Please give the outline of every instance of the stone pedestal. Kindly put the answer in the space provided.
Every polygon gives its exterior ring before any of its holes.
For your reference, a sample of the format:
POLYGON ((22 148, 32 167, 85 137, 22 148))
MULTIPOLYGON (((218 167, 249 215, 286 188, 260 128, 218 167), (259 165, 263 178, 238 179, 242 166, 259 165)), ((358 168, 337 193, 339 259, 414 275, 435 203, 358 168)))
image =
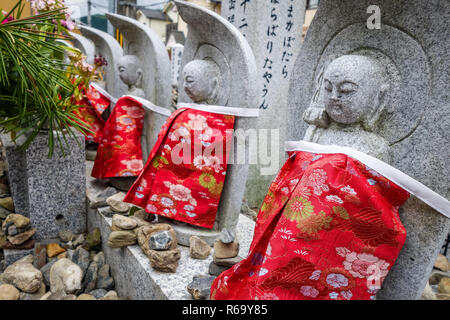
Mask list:
POLYGON ((48 133, 43 131, 37 135, 35 139, 26 151, 19 150, 7 134, 1 136, 2 141, 5 148, 8 167, 8 177, 16 213, 21 214, 30 218, 32 226, 37 229, 34 239, 38 240, 58 236, 58 231, 69 230, 75 233, 80 233, 86 231, 86 193, 84 136, 80 133, 76 133, 78 143, 71 137, 67 136, 70 147, 65 146, 65 157, 57 145, 55 146, 52 158, 48 158, 48 133))

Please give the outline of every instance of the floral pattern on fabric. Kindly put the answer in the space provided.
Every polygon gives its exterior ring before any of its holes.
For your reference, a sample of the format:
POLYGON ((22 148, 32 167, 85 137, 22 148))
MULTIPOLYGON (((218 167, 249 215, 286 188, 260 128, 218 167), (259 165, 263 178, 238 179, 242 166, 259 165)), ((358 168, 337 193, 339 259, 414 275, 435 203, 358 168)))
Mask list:
POLYGON ((119 99, 116 104, 104 127, 100 140, 94 165, 91 175, 98 179, 103 179, 115 177, 123 177, 138 176, 143 168, 143 163, 141 141, 145 112, 141 103, 134 99, 126 96, 119 99))
POLYGON ((360 162, 342 154, 315 154, 300 151, 292 153, 271 185, 257 218, 254 235, 248 257, 216 278, 211 288, 211 299, 222 300, 278 299, 295 300, 315 299, 320 300, 338 300, 375 299, 375 295, 396 259, 405 241, 406 231, 398 216, 398 209, 409 197, 409 193, 360 162))
POLYGON ((80 107, 74 112, 76 116, 86 124, 93 133, 87 133, 85 137, 86 140, 95 142, 100 143, 100 137, 104 128, 105 123, 101 116, 105 110, 109 108, 111 101, 92 86, 89 86, 89 90, 85 94, 86 97, 79 102, 80 107))
POLYGON ((213 228, 226 175, 228 148, 234 126, 234 116, 217 114, 183 107, 172 114, 161 129, 158 139, 150 154, 147 164, 139 177, 126 196, 124 201, 145 208, 147 212, 161 215, 169 218, 205 228, 213 228))

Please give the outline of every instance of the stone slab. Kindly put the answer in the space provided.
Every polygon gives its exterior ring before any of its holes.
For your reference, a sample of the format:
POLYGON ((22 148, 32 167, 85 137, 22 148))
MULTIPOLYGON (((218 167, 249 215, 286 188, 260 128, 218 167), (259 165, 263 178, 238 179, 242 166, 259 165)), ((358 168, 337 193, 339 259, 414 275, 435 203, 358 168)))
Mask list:
MULTIPOLYGON (((190 258, 188 247, 178 246, 181 252, 181 257, 176 273, 166 273, 153 270, 147 257, 138 245, 129 246, 124 248, 110 248, 107 244, 107 240, 111 231, 112 222, 112 218, 104 216, 101 212, 108 212, 108 207, 102 207, 97 209, 93 209, 88 206, 87 222, 89 232, 95 228, 100 228, 102 236, 102 248, 107 262, 111 267, 111 272, 115 281, 116 289, 119 296, 134 300, 186 300, 193 299, 186 289, 188 284, 192 281, 193 276, 201 274, 208 275, 209 266, 213 259, 213 250, 208 258, 204 260, 199 260, 190 258)), ((246 257, 252 240, 254 227, 255 223, 251 219, 239 214, 239 218, 236 236, 240 243, 240 247, 239 256, 246 257)), ((93 163, 87 160, 86 167, 86 172, 88 183, 88 187, 87 196, 96 193, 89 190, 90 182, 94 179, 90 177, 90 173, 93 163)), ((96 185, 97 191, 100 191, 98 185, 96 185)), ((89 197, 86 203, 90 203, 89 197)))
POLYGON ((86 229, 86 193, 84 136, 80 133, 76 132, 77 141, 67 135, 69 146, 65 146, 65 157, 57 145, 55 145, 53 157, 48 158, 48 132, 40 132, 26 151, 20 151, 7 135, 2 135, 1 138, 5 147, 8 166, 8 177, 16 212, 30 218, 32 227, 37 229, 34 239, 39 240, 58 236, 58 232, 62 230, 68 230, 74 233, 83 233, 86 229))

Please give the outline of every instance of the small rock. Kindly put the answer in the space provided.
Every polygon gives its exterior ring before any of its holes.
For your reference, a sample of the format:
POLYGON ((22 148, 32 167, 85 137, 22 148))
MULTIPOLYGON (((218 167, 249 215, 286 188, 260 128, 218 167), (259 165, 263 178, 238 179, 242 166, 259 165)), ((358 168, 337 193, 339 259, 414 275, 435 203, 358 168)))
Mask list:
POLYGON ((173 250, 159 251, 151 250, 149 257, 150 263, 153 269, 164 272, 168 272, 175 273, 179 261, 181 257, 180 249, 175 249, 173 250))
POLYGON ((110 290, 112 291, 108 291, 100 300, 118 300, 118 296, 116 292, 117 291, 110 290))
POLYGON ((101 248, 101 232, 99 228, 95 228, 93 231, 88 234, 85 241, 84 242, 83 246, 86 250, 90 251, 95 250, 100 250, 101 248))
POLYGON ((233 232, 228 229, 223 229, 219 237, 219 239, 222 243, 227 244, 228 244, 232 243, 235 239, 235 232, 233 232))
POLYGON ((442 294, 450 294, 450 278, 442 278, 439 283, 438 288, 438 292, 442 294))
POLYGON ((22 215, 18 214, 11 214, 7 216, 4 222, 5 225, 12 223, 14 224, 16 228, 22 229, 28 227, 30 223, 30 219, 22 215))
POLYGON ((433 270, 429 278, 429 281, 430 285, 435 285, 439 284, 440 280, 445 277, 446 277, 450 278, 450 272, 445 272, 437 270, 433 270))
POLYGON ((17 246, 17 245, 21 245, 31 238, 36 232, 36 229, 34 228, 32 229, 31 229, 22 233, 20 233, 14 236, 8 236, 7 238, 10 243, 17 246))
POLYGON ((23 250, 32 249, 34 246, 36 242, 36 240, 32 239, 30 239, 19 245, 14 245, 12 244, 8 241, 1 242, 1 235, 0 238, 0 248, 5 249, 19 250, 23 250))
POLYGON ((81 294, 81 295, 77 297, 77 300, 98 300, 95 297, 89 294, 86 294, 85 293, 81 294))
POLYGON ((100 192, 96 194, 90 205, 90 207, 94 209, 102 207, 107 206, 106 200, 110 197, 117 193, 117 190, 113 187, 107 187, 107 188, 100 192))
POLYGON ((50 292, 48 292, 39 299, 40 300, 48 300, 48 299, 52 294, 51 290, 50 292))
POLYGON ((229 269, 229 267, 221 266, 218 265, 213 262, 211 262, 209 266, 208 274, 209 272, 209 274, 214 276, 218 276, 225 271, 229 269))
POLYGON ((156 250, 160 251, 163 250, 167 250, 172 246, 173 240, 171 233, 168 231, 161 231, 152 234, 149 239, 149 246, 152 250, 156 250))
POLYGON ((81 247, 78 247, 74 252, 71 260, 81 268, 83 276, 85 275, 87 269, 88 269, 90 261, 89 260, 89 252, 85 249, 81 247))
POLYGON ((51 258, 52 257, 54 257, 66 251, 67 250, 59 246, 59 244, 55 243, 51 243, 49 244, 48 244, 46 249, 47 253, 47 256, 51 258))
POLYGON ((87 292, 94 290, 96 287, 97 280, 98 276, 98 266, 96 262, 92 262, 89 266, 86 273, 83 284, 84 291, 87 292))
POLYGON ((232 258, 237 256, 239 251, 239 244, 236 240, 228 244, 226 244, 219 240, 216 240, 214 244, 214 257, 217 258, 221 259, 226 258, 232 258))
POLYGON ((436 294, 437 299, 440 300, 450 300, 450 294, 438 294, 440 293, 436 294))
POLYGON ((136 228, 138 226, 137 221, 134 220, 128 217, 116 214, 114 214, 112 218, 112 225, 117 227, 123 230, 132 230, 136 228))
POLYGON ((155 216, 154 214, 148 213, 144 210, 146 209, 141 209, 134 212, 133 217, 144 220, 145 221, 150 223, 151 222, 154 220, 155 216))
POLYGON ((120 192, 116 194, 108 198, 107 198, 106 202, 114 212, 121 213, 127 213, 130 208, 130 204, 123 202, 126 193, 120 192))
POLYGON ((85 238, 84 234, 80 234, 76 236, 74 236, 74 239, 72 241, 73 248, 77 248, 79 245, 83 244, 84 240, 85 242, 85 238))
POLYGON ((96 254, 93 258, 93 261, 97 263, 98 267, 101 268, 105 263, 106 262, 104 254, 101 250, 100 252, 96 254))
POLYGON ((104 264, 103 266, 99 268, 97 281, 96 286, 96 288, 108 290, 111 290, 114 286, 114 281, 112 277, 110 275, 110 267, 108 264, 104 264))
POLYGON ((1 285, 0 286, 0 300, 18 300, 20 297, 20 293, 18 289, 13 286, 8 284, 3 284, 1 285))
POLYGON ((150 237, 155 233, 162 231, 170 231, 173 240, 171 245, 170 250, 173 250, 177 248, 176 233, 170 225, 161 223, 162 224, 153 224, 146 226, 140 227, 134 231, 137 233, 137 238, 139 245, 146 255, 149 257, 154 250, 150 249, 149 241, 150 237))
POLYGON ((137 177, 115 177, 110 179, 110 184, 117 189, 123 191, 128 192, 131 187, 135 181, 137 177))
POLYGON ((13 199, 10 197, 6 197, 4 198, 0 198, 0 206, 12 212, 14 212, 15 211, 13 199))
POLYGON ((81 283, 83 274, 80 267, 68 259, 61 259, 54 263, 50 270, 50 289, 52 293, 55 293, 61 291, 65 292, 67 294, 71 294, 76 292, 81 289, 81 283))
POLYGON ((46 246, 45 244, 37 243, 36 242, 34 249, 34 259, 33 264, 35 268, 40 269, 45 265, 47 261, 46 246))
POLYGON ((216 277, 214 276, 205 276, 202 275, 198 276, 194 276, 192 282, 188 284, 187 289, 188 291, 195 300, 202 300, 209 299, 211 286, 213 282, 216 277))
POLYGON ((88 293, 97 299, 99 299, 103 297, 107 294, 107 291, 103 289, 96 289, 91 291, 88 293))
POLYGON ((434 267, 440 270, 445 272, 450 271, 450 264, 448 260, 444 255, 440 254, 439 254, 435 262, 434 267))
POLYGON ((68 295, 63 291, 53 292, 49 291, 50 295, 45 299, 48 300, 62 300, 68 295))
POLYGON ((75 295, 71 294, 65 296, 60 300, 77 300, 77 297, 75 295))
POLYGON ((66 243, 72 241, 74 237, 74 234, 70 231, 60 231, 58 234, 59 237, 62 242, 66 243))
POLYGON ((45 282, 46 286, 50 286, 50 272, 51 268, 53 265, 58 260, 53 260, 44 265, 40 270, 43 276, 44 284, 45 282))
POLYGON ((112 248, 117 248, 131 245, 135 244, 137 239, 136 234, 132 231, 113 231, 112 233, 111 231, 108 241, 108 246, 112 248))
POLYGON ((32 265, 33 260, 33 256, 29 255, 17 261, 11 265, 7 267, 2 275, 2 279, 5 283, 13 285, 20 290, 27 293, 33 293, 37 291, 40 287, 43 280, 43 276, 41 272, 32 265))
POLYGON ((57 256, 57 260, 64 259, 62 258, 67 258, 67 251, 62 253, 57 256))
POLYGON ((437 298, 431 287, 429 283, 427 283, 421 298, 421 300, 437 300, 437 298))
POLYGON ((229 268, 240 262, 243 258, 239 256, 231 258, 225 258, 221 259, 214 257, 213 258, 214 263, 218 265, 219 266, 221 266, 229 268))
POLYGON ((35 293, 29 293, 21 292, 20 295, 20 300, 38 300, 43 296, 46 294, 46 286, 44 282, 42 282, 41 285, 40 289, 35 293))
POLYGON ((189 240, 190 246, 190 256, 195 259, 206 259, 209 255, 211 251, 211 248, 207 242, 200 238, 196 236, 191 236, 189 240))

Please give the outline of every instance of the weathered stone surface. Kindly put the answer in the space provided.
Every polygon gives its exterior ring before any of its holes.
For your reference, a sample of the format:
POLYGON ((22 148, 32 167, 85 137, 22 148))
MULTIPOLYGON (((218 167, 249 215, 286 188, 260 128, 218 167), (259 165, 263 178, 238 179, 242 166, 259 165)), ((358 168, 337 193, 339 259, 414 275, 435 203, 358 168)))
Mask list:
POLYGON ((89 266, 90 261, 89 260, 89 252, 85 249, 81 247, 79 247, 74 251, 71 259, 74 263, 78 265, 82 271, 83 277, 86 272, 89 266))
POLYGON ((11 197, 7 197, 3 198, 0 198, 0 206, 12 212, 16 211, 15 210, 13 200, 11 197))
POLYGON ((81 283, 83 275, 81 268, 79 266, 68 259, 60 259, 51 266, 50 273, 50 289, 52 293, 62 291, 68 294, 74 293, 81 289, 81 283))
POLYGON ((13 286, 8 284, 2 284, 4 285, 0 285, 0 300, 18 300, 20 296, 20 293, 18 289, 13 286))
POLYGON ((7 238, 10 243, 16 246, 22 245, 23 244, 27 241, 36 233, 36 229, 34 228, 32 229, 31 229, 22 233, 20 233, 14 236, 8 236, 7 238))
POLYGON ((136 234, 132 231, 113 231, 112 233, 111 231, 108 241, 108 245, 112 248, 117 248, 131 245, 135 244, 137 239, 136 234))
POLYGON ((89 292, 95 289, 96 287, 97 280, 98 276, 98 266, 96 262, 91 262, 87 270, 84 278, 83 287, 85 292, 89 292))
POLYGON ((80 295, 77 298, 77 300, 98 300, 95 297, 89 294, 86 294, 84 293, 80 295))
POLYGON ((117 193, 117 190, 113 187, 107 187, 107 188, 95 194, 95 196, 91 199, 90 206, 93 209, 106 206, 108 205, 106 201, 107 199, 117 193))
POLYGON ((116 214, 112 216, 112 222, 113 226, 115 226, 123 230, 132 230, 136 228, 138 226, 137 221, 125 216, 124 216, 116 214))
POLYGON ((442 294, 450 294, 450 278, 442 278, 439 283, 438 288, 438 292, 442 294))
POLYGON ((152 267, 156 270, 164 272, 170 272, 175 273, 178 266, 178 263, 181 257, 180 251, 178 248, 173 250, 160 251, 150 250, 149 257, 150 263, 152 267))
POLYGON ((205 276, 201 275, 199 276, 194 276, 193 280, 187 287, 188 292, 190 293, 195 300, 203 300, 208 299, 209 301, 210 291, 212 283, 216 277, 214 276, 205 276))
POLYGON ((97 228, 92 231, 93 232, 88 233, 88 234, 85 241, 84 241, 83 246, 87 251, 95 250, 99 249, 101 245, 101 233, 99 229, 97 228))
POLYGON ((27 293, 33 293, 37 291, 40 287, 43 280, 43 276, 41 272, 32 265, 33 258, 31 255, 26 257, 19 260, 13 264, 6 268, 2 276, 2 280, 6 283, 13 285, 20 290, 27 293))
POLYGON ((96 288, 108 290, 110 290, 114 288, 114 280, 110 275, 110 266, 107 264, 103 264, 105 265, 101 266, 98 272, 98 276, 96 284, 96 288))
MULTIPOLYGON (((29 239, 29 240, 25 242, 20 245, 14 245, 12 244, 8 241, 4 241, 4 242, 0 244, 0 248, 4 249, 17 250, 23 250, 32 249, 34 246, 36 242, 37 241, 33 239, 29 239)), ((1 239, 1 235, 0 237, 1 239)))
POLYGON ((43 283, 42 281, 41 286, 37 292, 35 293, 29 293, 21 292, 20 295, 20 300, 40 300, 40 298, 46 294, 46 286, 44 282, 43 283))
POLYGON ((11 214, 5 219, 4 224, 5 225, 9 223, 13 223, 16 227, 17 228, 26 228, 30 223, 30 219, 20 214, 11 214))
POLYGON ((60 300, 77 300, 77 297, 76 296, 72 294, 69 294, 65 296, 60 300))
POLYGON ((103 289, 96 289, 91 291, 88 293, 97 299, 99 299, 103 297, 107 294, 107 291, 103 289))
POLYGON ((67 258, 67 251, 66 251, 62 253, 61 253, 56 257, 58 261, 59 260, 62 259, 67 258))
POLYGON ((207 242, 196 236, 192 236, 190 239, 190 256, 195 259, 206 259, 209 255, 211 251, 211 248, 207 242))
POLYGON ((5 249, 3 250, 4 260, 4 266, 6 267, 12 264, 26 256, 31 255, 32 255, 34 250, 32 249, 5 249))
POLYGON ((127 213, 130 208, 130 204, 123 202, 126 193, 120 192, 116 194, 108 198, 107 198, 106 202, 114 212, 123 213, 127 213))
POLYGON ((48 132, 40 132, 25 151, 18 149, 7 134, 1 136, 6 151, 8 166, 8 177, 15 206, 15 211, 31 219, 31 226, 37 229, 35 236, 37 240, 55 238, 60 230, 70 230, 77 233, 86 231, 86 189, 84 136, 74 129, 75 138, 70 135, 66 135, 69 144, 64 147, 65 154, 56 146, 52 157, 48 158, 48 132))
POLYGON ((167 250, 172 247, 173 240, 172 235, 170 231, 161 231, 152 234, 149 239, 149 245, 150 249, 159 251, 162 250, 167 250))
POLYGON ((59 237, 61 241, 66 243, 72 241, 74 237, 74 234, 70 231, 63 230, 58 233, 58 237, 59 237))
POLYGON ((231 258, 217 258, 214 256, 213 260, 215 264, 216 264, 219 266, 223 266, 229 268, 240 262, 243 258, 239 256, 238 256, 231 258))
POLYGON ((440 270, 445 272, 450 271, 450 263, 446 256, 439 254, 435 262, 434 267, 440 270))
POLYGON ((47 300, 52 294, 52 292, 50 291, 48 292, 42 296, 39 300, 47 300))
POLYGON ((51 258, 52 257, 54 257, 66 251, 67 250, 59 246, 59 244, 55 243, 51 243, 49 244, 48 244, 46 249, 47 253, 47 256, 51 258))
POLYGON ((72 241, 72 244, 74 248, 76 248, 80 245, 82 245, 85 240, 85 235, 83 234, 78 234, 80 235, 76 235, 72 241))
POLYGON ((222 243, 227 244, 228 244, 232 243, 235 239, 235 230, 223 229, 220 235, 219 239, 222 243))
POLYGON ((103 251, 98 252, 93 258, 93 262, 96 262, 99 268, 101 268, 105 263, 106 262, 105 257, 103 251))
POLYGON ((227 244, 224 243, 219 240, 217 240, 214 244, 214 257, 217 258, 221 259, 226 258, 232 258, 237 256, 239 251, 239 242, 235 241, 231 243, 227 244))
POLYGON ((216 276, 220 275, 221 273, 229 269, 229 267, 225 266, 220 266, 216 264, 213 262, 211 262, 208 269, 208 273, 211 275, 216 276))

